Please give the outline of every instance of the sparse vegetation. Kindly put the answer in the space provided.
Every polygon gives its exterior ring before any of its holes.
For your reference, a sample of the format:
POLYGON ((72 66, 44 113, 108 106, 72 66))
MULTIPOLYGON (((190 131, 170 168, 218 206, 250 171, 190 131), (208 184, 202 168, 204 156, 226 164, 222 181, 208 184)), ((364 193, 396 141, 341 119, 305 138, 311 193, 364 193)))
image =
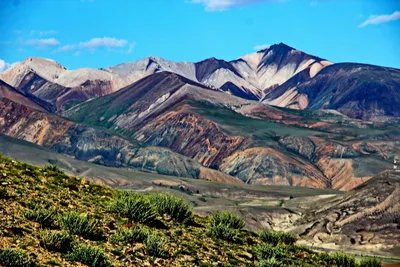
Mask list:
POLYGON ((341 252, 337 252, 332 255, 331 256, 331 257, 336 264, 337 266, 344 267, 356 267, 357 265, 355 257, 351 255, 341 252))
POLYGON ((261 267, 283 267, 284 265, 284 264, 276 259, 277 258, 271 257, 273 258, 270 258, 266 260, 261 260, 258 266, 261 267))
POLYGON ((67 253, 71 251, 75 242, 76 242, 74 237, 72 236, 67 232, 63 231, 59 232, 55 232, 47 230, 47 231, 42 232, 40 235, 40 246, 50 251, 63 253, 67 253))
POLYGON ((35 267, 36 265, 27 255, 24 251, 17 249, 7 248, 9 249, 0 249, 0 263, 2 266, 9 267, 35 267))
POLYGON ((245 225, 244 221, 241 217, 236 214, 226 211, 221 212, 217 211, 212 214, 211 218, 211 222, 213 226, 220 225, 224 225, 230 228, 239 230, 243 228, 245 225))
POLYGON ((193 213, 190 207, 184 199, 175 195, 166 193, 153 193, 149 195, 150 201, 155 207, 159 215, 163 216, 167 215, 178 222, 191 222, 193 219, 193 213))
POLYGON ((256 251, 257 255, 260 260, 267 260, 271 258, 276 258, 274 259, 280 260, 286 256, 286 247, 282 246, 275 246, 271 244, 265 243, 260 245, 256 248, 256 251))
POLYGON ((228 241, 234 241, 236 236, 237 236, 237 230, 235 229, 233 229, 228 226, 224 224, 216 224, 218 225, 213 225, 209 228, 208 233, 211 236, 222 239, 228 241))
POLYGON ((117 191, 76 178, 70 177, 53 167, 39 168, 0 156, 1 171, 7 175, 0 176, 0 184, 12 198, 0 198, 0 205, 2 212, 0 219, 0 263, 7 267, 62 266, 73 267, 80 263, 90 266, 223 266, 356 266, 377 266, 375 259, 365 259, 360 262, 355 261, 354 257, 344 254, 335 254, 317 253, 308 248, 294 245, 295 237, 284 233, 268 232, 257 234, 243 231, 244 221, 240 216, 227 212, 217 212, 208 217, 201 217, 193 214, 190 205, 178 197, 166 194, 140 193, 117 191), (193 223, 185 224, 188 217, 193 223))
POLYGON ((68 258, 73 261, 78 261, 91 267, 111 267, 112 265, 108 258, 103 251, 95 247, 91 247, 90 245, 79 245, 74 247, 73 251, 68 255, 68 258))
POLYGON ((53 229, 58 227, 58 223, 57 218, 58 215, 56 211, 52 209, 48 210, 49 209, 41 209, 36 207, 31 210, 26 211, 24 214, 25 218, 36 222, 39 223, 42 228, 48 228, 53 229))
POLYGON ((378 259, 373 257, 369 257, 369 258, 362 259, 360 262, 359 267, 381 267, 382 262, 378 259))
POLYGON ((144 245, 148 254, 148 255, 157 257, 164 258, 168 257, 169 254, 167 249, 166 248, 166 242, 159 235, 155 233, 150 233, 152 234, 149 234, 144 242, 144 245))
POLYGON ((266 230, 267 231, 262 231, 260 234, 260 238, 265 242, 269 243, 275 246, 281 243, 288 245, 291 245, 295 243, 296 241, 296 236, 290 233, 280 232, 273 231, 269 230, 270 231, 266 230))
POLYGON ((79 235, 86 238, 91 239, 97 240, 102 238, 103 234, 101 230, 99 229, 98 225, 98 221, 91 219, 86 215, 81 215, 77 212, 71 212, 61 216, 60 221, 62 228, 68 231, 72 234, 79 235))
POLYGON ((118 192, 116 197, 108 209, 113 213, 123 217, 128 218, 131 223, 134 222, 147 224, 151 224, 155 222, 157 216, 157 212, 155 208, 148 197, 144 195, 131 192, 122 191, 118 192))
POLYGON ((120 242, 135 243, 139 242, 142 243, 146 240, 150 233, 149 229, 142 227, 139 227, 141 226, 129 229, 125 229, 119 230, 116 234, 112 236, 113 241, 116 242, 120 242))

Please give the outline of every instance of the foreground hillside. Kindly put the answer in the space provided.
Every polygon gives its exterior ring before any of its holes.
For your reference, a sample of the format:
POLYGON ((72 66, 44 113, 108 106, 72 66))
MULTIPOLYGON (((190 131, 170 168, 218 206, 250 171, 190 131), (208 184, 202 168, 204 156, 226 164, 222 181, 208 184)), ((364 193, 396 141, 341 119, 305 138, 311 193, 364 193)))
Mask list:
POLYGON ((73 177, 69 177, 53 166, 36 167, 0 156, 1 183, 0 196, 0 263, 6 266, 103 266, 298 266, 380 266, 375 259, 364 260, 360 263, 356 262, 353 257, 340 253, 332 255, 314 252, 309 249, 293 244, 297 238, 289 234, 266 232, 258 234, 242 230, 244 224, 241 218, 229 213, 215 213, 210 217, 200 217, 193 214, 191 207, 180 198, 167 194, 142 194, 117 191, 73 177))

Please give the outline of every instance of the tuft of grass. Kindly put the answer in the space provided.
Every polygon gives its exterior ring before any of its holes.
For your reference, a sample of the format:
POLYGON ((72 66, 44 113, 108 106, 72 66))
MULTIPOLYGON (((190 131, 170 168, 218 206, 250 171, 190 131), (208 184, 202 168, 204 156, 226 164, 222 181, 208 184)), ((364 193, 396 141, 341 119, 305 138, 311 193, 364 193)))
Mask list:
POLYGON ((193 213, 190 207, 185 200, 181 197, 168 193, 153 193, 148 196, 151 202, 154 206, 160 216, 169 215, 173 219, 178 222, 193 222, 193 213))
POLYGON ((150 230, 144 227, 137 227, 135 228, 119 230, 116 234, 112 236, 112 240, 115 242, 119 242, 138 243, 136 242, 142 243, 146 240, 150 233, 150 230))
POLYGON ((53 232, 48 230, 43 232, 40 235, 40 246, 50 251, 63 253, 67 253, 71 251, 76 241, 75 240, 73 236, 72 236, 68 233, 63 231, 61 232, 53 232))
POLYGON ((31 210, 29 210, 24 213, 24 217, 29 220, 34 221, 40 224, 41 227, 44 228, 54 229, 58 227, 58 223, 57 219, 58 215, 57 211, 56 211, 52 209, 49 210, 45 209, 40 209, 35 207, 31 210))
POLYGON ((265 260, 261 260, 258 265, 258 267, 282 267, 285 265, 282 262, 273 257, 265 260))
POLYGON ((288 245, 293 245, 296 241, 297 240, 296 236, 290 233, 281 232, 273 231, 269 231, 271 230, 267 231, 262 231, 259 235, 261 239, 265 242, 269 243, 275 246, 281 243, 288 245))
POLYGON ((162 239, 159 235, 155 233, 150 233, 152 234, 149 234, 144 242, 144 244, 146 251, 148 255, 157 257, 162 258, 166 258, 169 256, 169 252, 166 248, 166 241, 162 239))
POLYGON ((72 234, 82 236, 82 237, 94 240, 101 240, 103 237, 103 232, 98 227, 99 221, 91 219, 86 215, 81 215, 77 212, 71 212, 61 216, 60 221, 62 228, 68 231, 72 234))
POLYGON ((259 260, 267 260, 271 258, 276 258, 274 259, 280 260, 286 257, 287 252, 285 247, 278 245, 279 246, 274 246, 271 244, 265 243, 256 247, 255 251, 259 260))
POLYGON ((217 211, 218 212, 214 212, 211 216, 211 222, 212 226, 223 225, 229 228, 240 230, 245 226, 244 220, 238 215, 237 214, 226 211, 221 212, 217 211))
POLYGON ((344 267, 356 267, 357 265, 356 261, 355 256, 351 255, 341 252, 337 252, 331 255, 332 260, 336 263, 337 266, 344 267))
POLYGON ((91 267, 111 267, 112 265, 108 258, 102 250, 98 248, 87 245, 79 245, 74 247, 72 252, 68 255, 68 259, 74 261, 78 261, 91 267))
POLYGON ((360 267, 381 267, 382 261, 374 257, 368 257, 370 258, 365 258, 360 261, 359 266, 360 267))
POLYGON ((156 210, 150 201, 149 198, 141 194, 123 191, 124 192, 118 192, 116 197, 111 203, 109 207, 109 211, 120 216, 127 218, 131 222, 135 222, 147 224, 153 224, 156 220, 157 214, 156 210))
POLYGON ((213 225, 209 228, 208 233, 208 235, 228 241, 235 241, 235 240, 237 236, 237 230, 235 229, 230 228, 228 225, 222 224, 216 224, 218 225, 213 225))
POLYGON ((23 250, 16 249, 12 248, 8 248, 6 249, 0 249, 0 264, 1 266, 10 267, 33 267, 37 266, 26 254, 23 250))

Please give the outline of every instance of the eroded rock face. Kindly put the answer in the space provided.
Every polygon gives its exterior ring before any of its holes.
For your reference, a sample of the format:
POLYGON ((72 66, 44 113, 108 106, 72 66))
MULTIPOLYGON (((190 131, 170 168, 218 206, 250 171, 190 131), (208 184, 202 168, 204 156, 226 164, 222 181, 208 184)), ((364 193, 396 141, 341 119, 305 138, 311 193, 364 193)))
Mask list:
POLYGON ((294 152, 303 156, 310 160, 311 160, 314 154, 316 147, 314 143, 309 138, 303 137, 289 136, 284 137, 280 138, 279 143, 286 147, 288 149, 294 151, 294 152))
POLYGON ((241 179, 247 182, 266 184, 276 184, 296 186, 305 186, 322 188, 325 187, 324 182, 324 176, 315 167, 303 160, 286 155, 276 150, 269 148, 251 148, 233 154, 224 160, 220 167, 220 170, 228 174, 239 177, 241 179))
POLYGON ((399 248, 400 230, 400 172, 386 171, 374 177, 367 182, 357 187, 347 194, 320 200, 304 210, 304 217, 296 222, 298 226, 297 230, 307 244, 329 248, 339 249, 342 248, 373 253, 377 252, 384 255, 395 255, 399 248), (301 226, 308 225, 306 232, 301 226))
POLYGON ((237 136, 229 136, 220 131, 214 123, 197 115, 188 113, 183 110, 182 111, 166 113, 156 119, 146 124, 135 133, 135 137, 139 140, 151 145, 162 146, 171 148, 172 150, 189 157, 195 159, 202 164, 214 168, 218 168, 224 158, 231 154, 245 143, 245 138, 237 136))

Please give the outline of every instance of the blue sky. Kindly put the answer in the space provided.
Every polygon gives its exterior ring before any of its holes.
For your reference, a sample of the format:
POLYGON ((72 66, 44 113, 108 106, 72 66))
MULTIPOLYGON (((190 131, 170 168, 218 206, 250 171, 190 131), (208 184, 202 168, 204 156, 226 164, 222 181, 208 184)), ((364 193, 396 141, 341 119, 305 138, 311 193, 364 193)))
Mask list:
POLYGON ((11 64, 31 56, 36 56, 54 59, 69 69, 84 67, 100 68, 135 60, 148 56, 158 56, 175 61, 198 61, 210 57, 214 57, 231 60, 252 52, 266 45, 282 42, 305 52, 336 62, 359 62, 400 68, 400 1, 394 0, 145 0, 0 0, 0 72, 11 64))

